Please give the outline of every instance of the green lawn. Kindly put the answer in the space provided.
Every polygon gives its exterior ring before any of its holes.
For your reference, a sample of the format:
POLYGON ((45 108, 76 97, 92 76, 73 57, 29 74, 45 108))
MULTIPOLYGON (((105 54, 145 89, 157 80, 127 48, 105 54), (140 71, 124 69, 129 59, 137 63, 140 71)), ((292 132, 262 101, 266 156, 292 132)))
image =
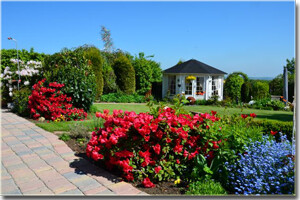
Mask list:
MULTIPOLYGON (((217 111, 221 115, 243 114, 247 114, 254 113, 258 116, 256 119, 265 120, 290 121, 294 120, 293 119, 293 112, 279 111, 262 110, 254 109, 245 109, 241 110, 240 108, 228 108, 213 106, 184 106, 185 109, 189 111, 202 112, 209 112, 212 110, 217 111)), ((51 132, 58 131, 68 131, 70 130, 69 126, 76 123, 82 123, 90 128, 90 130, 93 130, 95 122, 95 115, 89 115, 90 120, 81 121, 75 122, 77 121, 61 122, 54 122, 46 123, 36 122, 37 126, 38 126, 46 130, 51 132)), ((112 104, 107 103, 103 104, 97 103, 93 105, 95 105, 98 111, 103 111, 103 109, 108 109, 111 111, 115 109, 119 110, 120 109, 130 111, 134 111, 137 113, 144 112, 148 112, 149 108, 144 104, 125 104, 119 103, 121 104, 111 103, 112 104)))

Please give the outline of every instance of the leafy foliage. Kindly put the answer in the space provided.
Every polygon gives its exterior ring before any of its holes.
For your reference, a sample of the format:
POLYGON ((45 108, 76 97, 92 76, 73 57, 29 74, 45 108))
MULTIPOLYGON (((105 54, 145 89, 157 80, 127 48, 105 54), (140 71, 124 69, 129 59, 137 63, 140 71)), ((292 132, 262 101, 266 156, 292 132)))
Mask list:
POLYGON ((114 71, 117 77, 117 81, 116 79, 117 84, 121 91, 122 91, 127 94, 133 94, 135 91, 135 73, 134 69, 129 60, 125 55, 121 54, 119 54, 119 57, 114 61, 113 66, 114 71))
POLYGON ((120 93, 111 93, 103 95, 102 95, 100 100, 104 102, 108 102, 125 103, 142 103, 146 101, 145 97, 136 93, 129 95, 122 93, 118 92, 120 93))
POLYGON ((269 87, 268 83, 267 83, 260 81, 255 81, 252 86, 252 92, 253 98, 257 100, 258 99, 262 99, 268 97, 270 97, 269 91, 269 87))
POLYGON ((251 99, 251 90, 252 92, 251 84, 248 80, 247 82, 244 82, 241 89, 241 98, 242 102, 249 102, 251 99))
POLYGON ((96 81, 94 73, 91 66, 88 65, 88 61, 84 58, 82 50, 76 52, 67 49, 59 53, 54 54, 50 56, 45 59, 45 75, 47 79, 51 82, 56 81, 65 85, 65 87, 61 89, 63 93, 73 98, 71 104, 78 108, 82 108, 87 112, 93 103, 95 98, 96 90, 96 81))
POLYGON ((65 141, 65 142, 70 140, 71 138, 69 134, 65 133, 64 133, 60 135, 59 138, 60 140, 65 141))
POLYGON ((28 99, 31 94, 31 90, 28 88, 22 88, 22 89, 14 91, 13 97, 12 98, 14 105, 12 111, 23 117, 29 117, 28 100, 28 99))
POLYGON ((90 138, 89 129, 88 127, 83 125, 84 124, 78 123, 73 124, 75 125, 70 125, 70 137, 74 139, 88 139, 90 138))
POLYGON ((139 53, 139 57, 135 57, 133 61, 133 66, 135 70, 136 78, 136 89, 138 93, 143 94, 144 94, 150 90, 153 82, 160 82, 162 74, 161 69, 159 63, 156 62, 151 60, 147 60, 143 53, 139 53))
POLYGON ((103 68, 104 62, 101 53, 99 49, 95 47, 89 47, 84 51, 84 55, 86 59, 88 59, 89 64, 92 66, 93 71, 95 75, 96 81, 96 98, 98 99, 103 92, 103 88, 104 84, 103 79, 103 68))
POLYGON ((244 82, 243 78, 240 76, 236 74, 229 76, 226 79, 224 86, 224 92, 225 98, 228 97, 230 97, 234 102, 237 99, 239 102, 241 99, 241 89, 244 82))
POLYGON ((189 187, 187 191, 186 192, 187 195, 226 195, 227 193, 220 183, 218 182, 216 182, 210 179, 204 179, 204 180, 193 182, 189 184, 189 187))
MULTIPOLYGON (((29 52, 26 50, 25 49, 19 50, 18 51, 19 60, 21 60, 25 62, 26 63, 31 60, 39 61, 43 61, 47 54, 34 52, 34 50, 32 47, 29 52)), ((1 71, 3 71, 5 67, 10 66, 8 67, 12 67, 11 64, 11 59, 17 59, 17 50, 15 49, 2 49, 1 52, 1 71)), ((12 70, 16 70, 17 69, 15 65, 15 68, 12 68, 12 70)))

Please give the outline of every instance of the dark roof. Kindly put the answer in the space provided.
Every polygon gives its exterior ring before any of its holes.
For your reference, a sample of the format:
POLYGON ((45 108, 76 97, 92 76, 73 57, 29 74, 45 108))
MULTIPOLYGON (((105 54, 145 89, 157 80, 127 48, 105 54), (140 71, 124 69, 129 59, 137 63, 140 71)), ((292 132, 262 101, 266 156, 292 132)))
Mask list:
POLYGON ((195 73, 212 74, 227 74, 227 73, 217 69, 213 67, 201 62, 194 59, 192 59, 182 63, 174 66, 165 70, 164 69, 164 73, 195 73))

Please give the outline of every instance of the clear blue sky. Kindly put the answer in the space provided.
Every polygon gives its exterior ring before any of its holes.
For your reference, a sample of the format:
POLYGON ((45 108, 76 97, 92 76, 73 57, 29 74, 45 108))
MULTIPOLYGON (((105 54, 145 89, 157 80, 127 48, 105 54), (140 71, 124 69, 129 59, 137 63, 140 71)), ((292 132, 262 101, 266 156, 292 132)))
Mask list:
POLYGON ((51 54, 59 51, 64 47, 70 48, 80 46, 84 44, 92 44, 103 50, 103 43, 100 36, 100 29, 102 24, 110 30, 115 47, 129 52, 134 55, 144 51, 146 55, 155 55, 154 60, 161 63, 162 70, 174 65, 181 59, 186 61, 193 58, 229 73, 236 71, 241 71, 251 76, 266 77, 274 77, 282 72, 287 58, 295 57, 295 2, 202 2, 198 2, 2 2, 2 48, 6 49, 15 48, 15 44, 6 37, 12 37, 17 39, 19 48, 28 50, 32 47, 37 51, 51 54))

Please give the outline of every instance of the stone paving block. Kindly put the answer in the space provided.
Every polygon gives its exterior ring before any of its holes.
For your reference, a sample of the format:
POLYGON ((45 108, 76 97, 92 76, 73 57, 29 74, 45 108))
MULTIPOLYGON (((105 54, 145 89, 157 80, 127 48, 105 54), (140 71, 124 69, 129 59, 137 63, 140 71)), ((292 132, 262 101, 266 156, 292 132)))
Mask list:
POLYGON ((68 190, 61 193, 56 193, 59 195, 83 195, 83 194, 80 190, 76 188, 77 189, 68 190))
POLYGON ((97 193, 97 195, 115 195, 117 194, 112 191, 108 189, 105 189, 105 190, 97 193))
POLYGON ((84 191, 84 194, 87 195, 91 195, 102 194, 100 193, 104 191, 107 190, 107 188, 103 186, 99 186, 101 187, 97 187, 89 190, 84 191))
POLYGON ((16 152, 18 156, 21 156, 19 157, 26 155, 30 155, 34 154, 33 151, 29 150, 28 151, 16 152))
POLYGON ((99 183, 95 180, 91 178, 88 178, 88 179, 80 181, 73 182, 73 184, 77 186, 80 190, 84 192, 85 191, 86 191, 97 188, 102 186, 103 185, 99 183))
POLYGON ((1 194, 1 195, 8 196, 22 195, 21 191, 18 189, 17 189, 6 191, 2 189, 1 194))
POLYGON ((107 187, 117 194, 122 195, 135 195, 141 192, 130 184, 122 181, 122 182, 117 183, 112 185, 110 185, 107 187))
POLYGON ((23 191, 23 195, 54 195, 54 194, 51 190, 46 187, 41 187, 43 188, 39 188, 37 189, 24 192, 23 191))
POLYGON ((3 180, 12 179, 11 175, 5 170, 2 169, 1 172, 1 180, 3 180))
POLYGON ((6 159, 8 160, 2 160, 3 165, 6 167, 8 167, 14 165, 22 164, 23 163, 20 159, 16 159, 12 158, 11 160, 6 159))
POLYGON ((24 193, 28 191, 35 190, 37 190, 41 188, 45 188, 46 187, 44 183, 40 180, 35 180, 33 181, 25 182, 21 184, 18 184, 18 186, 20 189, 22 193, 24 193))
POLYGON ((62 147, 54 147, 54 148, 56 151, 57 152, 60 154, 65 153, 69 153, 73 152, 69 147, 65 146, 60 146, 62 147))
POLYGON ((11 165, 6 167, 9 172, 14 171, 18 169, 28 168, 27 167, 27 165, 23 163, 19 163, 21 164, 11 165))
POLYGON ((52 180, 48 182, 45 183, 47 186, 49 188, 56 194, 64 192, 68 190, 76 189, 77 187, 69 182, 67 179, 63 178, 59 178, 59 179, 52 180))
POLYGON ((37 133, 35 130, 30 129, 27 129, 22 131, 23 132, 27 135, 29 135, 37 133))
POLYGON ((55 165, 62 162, 65 162, 64 159, 59 156, 55 155, 57 156, 54 156, 50 158, 49 158, 46 160, 45 161, 51 165, 55 165))
POLYGON ((52 168, 53 169, 42 171, 36 172, 37 176, 42 180, 45 182, 51 182, 51 181, 64 178, 63 176, 54 169, 52 168))
POLYGON ((79 179, 83 177, 89 177, 85 175, 87 174, 81 173, 81 174, 74 172, 69 172, 62 175, 66 178, 66 179, 71 180, 79 179))
POLYGON ((30 144, 26 145, 28 146, 28 148, 32 149, 35 148, 40 147, 43 145, 37 142, 35 143, 30 144))
POLYGON ((38 155, 42 155, 53 154, 53 151, 52 151, 48 149, 45 149, 41 150, 35 150, 34 152, 38 154, 38 155))
POLYGON ((52 167, 50 166, 44 161, 40 159, 38 159, 34 161, 27 164, 29 168, 33 170, 34 172, 38 172, 52 169, 52 167))
POLYGON ((2 180, 1 183, 1 193, 4 194, 14 194, 20 192, 18 188, 13 179, 5 179, 7 180, 2 180))

